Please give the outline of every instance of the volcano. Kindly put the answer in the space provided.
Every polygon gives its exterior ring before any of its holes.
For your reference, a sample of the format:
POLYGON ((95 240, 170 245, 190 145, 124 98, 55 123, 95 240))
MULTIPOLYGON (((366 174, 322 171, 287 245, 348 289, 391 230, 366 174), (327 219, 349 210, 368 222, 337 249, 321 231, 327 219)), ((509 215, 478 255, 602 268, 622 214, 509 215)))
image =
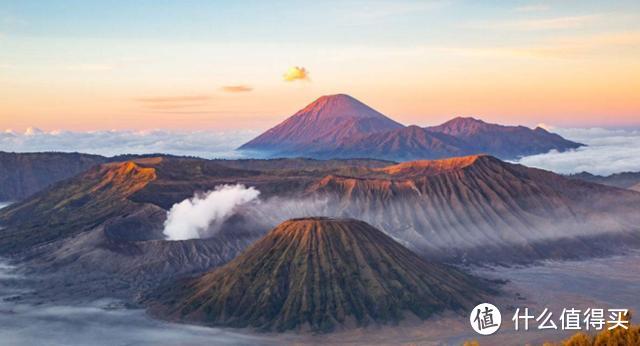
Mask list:
POLYGON ((354 98, 344 94, 322 96, 284 121, 239 148, 243 150, 269 151, 279 154, 292 154, 325 150, 348 138, 357 137, 402 128, 403 126, 354 98))
POLYGON ((326 176, 307 189, 307 194, 331 200, 336 209, 332 216, 361 218, 382 230, 421 255, 447 261, 483 261, 490 257, 498 262, 511 263, 542 257, 571 258, 589 255, 605 254, 609 249, 640 245, 640 217, 636 211, 640 205, 640 193, 566 178, 551 172, 508 163, 485 154, 450 159, 407 162, 371 170, 366 174, 334 174, 326 176), (491 256, 487 256, 488 249, 494 249, 491 256))
POLYGON ((365 136, 351 138, 343 140, 337 148, 318 152, 316 154, 321 157, 349 158, 354 157, 374 157, 381 159, 396 161, 408 161, 420 159, 436 159, 467 155, 476 152, 465 141, 444 133, 434 132, 413 125, 406 127, 380 133, 376 133, 365 136))
POLYGON ((577 148, 585 144, 573 142, 539 127, 533 129, 522 126, 509 126, 487 123, 481 120, 468 117, 458 117, 437 126, 422 128, 414 125, 405 127, 380 113, 349 95, 339 94, 321 97, 283 122, 243 145, 238 149, 273 157, 307 157, 319 159, 342 158, 366 158, 383 160, 404 161, 447 158, 466 155, 487 154, 503 159, 515 159, 522 156, 545 153, 551 150, 564 151, 577 148))
POLYGON ((434 314, 446 310, 466 311, 489 294, 488 283, 467 275, 454 268, 424 260, 365 222, 352 219, 316 218, 292 219, 282 223, 230 263, 202 276, 159 289, 147 299, 152 313, 167 318, 220 326, 251 327, 266 330, 308 329, 321 332, 330 331, 340 326, 362 326, 371 323, 397 323, 409 314, 425 319, 434 314))

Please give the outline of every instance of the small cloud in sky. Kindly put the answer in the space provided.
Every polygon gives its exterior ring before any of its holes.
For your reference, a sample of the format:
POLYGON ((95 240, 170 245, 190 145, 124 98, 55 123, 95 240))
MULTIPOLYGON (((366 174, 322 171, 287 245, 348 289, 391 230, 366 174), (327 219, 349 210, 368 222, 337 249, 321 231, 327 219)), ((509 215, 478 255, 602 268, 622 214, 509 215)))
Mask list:
POLYGON ((291 66, 283 76, 284 81, 288 81, 289 82, 299 80, 309 80, 309 74, 308 70, 303 67, 295 66, 292 67, 291 66))
POLYGON ((153 109, 173 109, 194 107, 201 106, 205 104, 213 98, 207 95, 183 95, 181 96, 168 96, 150 97, 134 98, 135 101, 144 105, 145 107, 153 109))
POLYGON ((230 93, 236 93, 249 92, 253 90, 253 88, 247 85, 231 85, 227 86, 224 86, 220 89, 225 92, 230 93))

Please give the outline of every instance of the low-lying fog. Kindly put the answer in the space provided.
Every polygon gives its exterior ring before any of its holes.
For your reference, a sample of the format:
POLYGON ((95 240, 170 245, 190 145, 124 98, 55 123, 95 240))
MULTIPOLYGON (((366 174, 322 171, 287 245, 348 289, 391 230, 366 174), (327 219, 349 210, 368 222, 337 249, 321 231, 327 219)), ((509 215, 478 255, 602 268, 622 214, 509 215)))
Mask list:
MULTIPOLYGON (((466 316, 435 318, 410 326, 360 329, 317 336, 288 334, 258 334, 230 329, 210 328, 167 323, 151 319, 140 309, 125 309, 115 301, 106 299, 82 306, 42 305, 30 305, 11 298, 21 294, 14 288, 16 281, 25 279, 12 273, 12 267, 2 263, 0 269, 0 343, 19 346, 40 344, 55 345, 262 345, 307 344, 344 344, 359 345, 382 344, 433 344, 458 345, 467 340, 478 338, 469 328, 466 316)), ((487 268, 475 271, 476 275, 506 279, 510 281, 505 288, 509 291, 519 293, 526 299, 520 303, 538 309, 549 307, 555 311, 561 311, 563 307, 577 307, 628 308, 638 311, 637 293, 640 288, 640 253, 636 252, 625 256, 578 261, 556 262, 547 262, 543 265, 519 268, 487 268)), ((507 317, 506 326, 493 336, 482 340, 505 345, 525 343, 540 344, 544 341, 558 340, 569 334, 558 331, 544 331, 514 332, 507 317)))
POLYGON ((0 261, 0 344, 18 346, 43 345, 180 345, 274 345, 282 343, 282 338, 268 335, 256 335, 228 330, 167 323, 150 319, 142 309, 127 309, 115 300, 106 299, 82 306, 69 306, 44 304, 36 305, 21 303, 19 299, 22 289, 16 289, 16 281, 25 279, 12 273, 12 267, 0 261))
MULTIPOLYGON (((385 344, 433 344, 456 345, 476 337, 469 328, 466 316, 433 318, 414 325, 350 330, 326 335, 262 334, 241 330, 201 327, 163 322, 152 319, 141 309, 129 309, 122 303, 109 298, 83 305, 37 304, 23 302, 20 298, 29 279, 15 274, 15 268, 0 260, 0 344, 19 345, 135 345, 267 345, 302 344, 347 344, 356 345, 385 344)), ((615 257, 565 262, 549 261, 537 266, 507 268, 503 267, 475 269, 474 273, 479 276, 509 280, 504 290, 513 293, 519 293, 523 300, 515 300, 515 304, 540 309, 548 307, 557 312, 565 308, 629 308, 636 312, 640 309, 637 293, 640 289, 640 252, 633 252, 615 257)), ((278 205, 278 210, 289 209, 284 201, 259 201, 257 192, 241 186, 228 187, 225 195, 231 192, 243 198, 231 198, 230 206, 220 209, 213 215, 206 213, 200 217, 225 219, 232 208, 251 206, 251 210, 265 218, 275 215, 272 205, 278 205)), ((557 331, 517 333, 510 327, 508 318, 505 327, 493 336, 483 339, 490 343, 507 345, 524 343, 541 344, 545 341, 556 341, 569 335, 557 331)), ((178 216, 201 212, 197 204, 204 203, 211 194, 193 198, 188 206, 195 209, 178 216)), ((319 208, 311 203, 310 210, 319 208)), ((289 201, 299 207, 300 203, 289 201)))

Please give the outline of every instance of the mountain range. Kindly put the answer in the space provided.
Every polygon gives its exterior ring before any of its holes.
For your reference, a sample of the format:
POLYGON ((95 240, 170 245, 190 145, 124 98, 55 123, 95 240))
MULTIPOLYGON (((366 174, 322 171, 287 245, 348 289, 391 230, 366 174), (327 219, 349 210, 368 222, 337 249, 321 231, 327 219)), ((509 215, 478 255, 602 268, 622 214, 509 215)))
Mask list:
POLYGON ((57 182, 71 177, 85 171, 90 167, 108 161, 105 157, 95 155, 75 153, 13 153, 0 151, 0 201, 19 201, 57 182))
POLYGON ((489 284, 446 265, 426 261, 402 246, 383 233, 364 222, 350 219, 314 218, 291 219, 277 226, 231 262, 206 274, 161 287, 145 299, 153 314, 167 319, 193 322, 212 326, 251 327, 267 331, 283 331, 291 329, 327 332, 340 327, 363 326, 374 323, 397 323, 409 314, 424 319, 447 310, 466 312, 478 303, 489 297, 489 284))
POLYGON ((408 162, 370 170, 368 174, 326 176, 306 190, 317 196, 326 196, 334 201, 336 215, 360 218, 381 229, 418 253, 452 261, 482 261, 493 260, 513 263, 543 257, 570 257, 587 254, 593 255, 606 253, 605 248, 637 244, 640 218, 634 210, 640 207, 640 193, 569 179, 550 172, 504 162, 490 156, 469 156, 444 160, 408 162), (487 250, 492 256, 486 257, 487 250))
MULTIPOLYGON (((155 294, 164 318, 205 323, 202 313, 211 312, 211 324, 247 326, 277 330, 299 328, 309 316, 291 306, 291 318, 267 310, 247 309, 249 315, 221 315, 215 312, 225 301, 236 303, 258 302, 269 309, 276 307, 239 277, 231 276, 227 286, 215 284, 216 269, 237 258, 242 264, 225 266, 244 272, 256 269, 252 255, 237 257, 267 233, 285 220, 305 218, 299 229, 318 221, 317 230, 334 229, 317 216, 342 219, 336 228, 361 229, 368 239, 376 239, 371 246, 358 235, 351 239, 379 253, 371 258, 384 258, 383 254, 412 252, 426 263, 473 264, 530 264, 538 260, 594 257, 640 247, 640 192, 573 179, 550 172, 505 162, 486 154, 461 157, 398 163, 366 159, 333 160, 295 159, 212 160, 167 156, 129 157, 91 167, 87 171, 58 182, 0 211, 0 255, 21 263, 39 289, 22 295, 23 299, 89 301, 107 296, 133 302, 162 286, 175 298, 155 294), (260 190, 259 200, 236 206, 228 217, 216 221, 217 229, 201 239, 168 241, 163 232, 170 208, 176 204, 226 184, 240 184, 260 190), (210 310, 185 310, 181 303, 208 296, 195 294, 188 288, 196 281, 221 300, 210 299, 210 310), (231 294, 239 286, 256 292, 240 302, 231 294), (344 219, 360 219, 369 225, 355 224, 341 225, 344 219)), ((378 290, 365 286, 361 298, 336 297, 345 311, 309 309, 315 323, 310 329, 321 331, 368 323, 395 323, 401 319, 395 312, 378 305, 380 316, 357 308, 377 295, 378 290), (347 319, 347 311, 357 318, 347 319)), ((408 284, 424 287, 431 282, 451 293, 451 300, 434 297, 429 306, 450 310, 463 303, 461 292, 469 290, 456 291, 436 279, 457 272, 449 270, 422 284, 407 274, 371 276, 385 287, 408 284)), ((326 250, 293 256, 297 259, 331 256, 342 269, 349 269, 348 263, 353 261, 334 235, 322 243, 332 245, 326 250)), ((406 265, 384 261, 365 264, 364 273, 389 265, 399 269, 406 265)), ((321 292, 333 292, 342 285, 329 279, 326 286, 312 284, 321 292)), ((281 261, 264 253, 263 243, 256 253, 277 267, 281 261)), ((267 283, 262 273, 254 278, 265 284, 288 283, 285 277, 267 283)), ((392 291, 385 291, 386 300, 406 304, 392 291)), ((298 290, 292 297, 312 298, 298 290)), ((424 310, 402 312, 419 316, 424 310)), ((318 270, 329 274, 332 269, 321 266, 318 270)), ((293 245, 296 238, 285 238, 293 245)), ((276 253, 283 247, 272 247, 276 253)))
POLYGON ((455 118, 441 125, 423 128, 416 126, 403 126, 348 95, 339 94, 321 97, 279 124, 241 146, 240 150, 258 152, 276 157, 305 156, 315 158, 356 158, 360 157, 400 161, 406 161, 422 159, 435 159, 476 154, 488 154, 504 159, 512 159, 528 155, 543 153, 553 150, 562 151, 578 148, 584 144, 569 141, 540 127, 533 129, 522 126, 505 126, 487 123, 474 118, 455 118))
POLYGON ((605 185, 628 189, 640 192, 640 172, 625 172, 613 174, 606 176, 596 175, 586 172, 582 172, 577 174, 568 175, 568 177, 575 179, 591 182, 597 183, 605 185))
MULTIPOLYGON (((0 256, 21 264, 21 274, 28 275, 33 288, 14 299, 38 302, 67 301, 93 301, 107 296, 148 308, 151 315, 173 321, 280 332, 289 330, 320 332, 428 318, 438 313, 466 313, 476 304, 506 293, 495 288, 501 280, 487 281, 465 273, 467 265, 528 264, 547 259, 572 259, 599 256, 640 248, 640 197, 636 172, 602 177, 585 173, 567 176, 502 161, 506 158, 580 146, 542 129, 495 125, 471 118, 457 118, 434 127, 403 126, 347 95, 324 96, 288 120, 243 146, 243 150, 267 151, 278 156, 306 156, 295 158, 217 160, 159 155, 105 157, 72 153, 0 154, 0 199, 15 201, 0 211, 0 256), (228 212, 208 216, 206 232, 199 239, 167 238, 167 224, 176 217, 172 212, 195 204, 223 186, 260 191, 257 199, 235 205, 228 212)), ((207 210, 232 201, 227 196, 207 201, 207 210)))
MULTIPOLYGON (((330 216, 356 218, 370 223, 420 255, 457 262, 469 260, 490 261, 529 261, 542 258, 593 255, 605 252, 613 246, 631 246, 636 243, 639 220, 636 211, 640 204, 640 193, 572 179, 546 171, 508 163, 490 156, 476 155, 451 159, 394 163, 372 160, 323 161, 307 159, 247 160, 212 160, 170 157, 149 157, 99 165, 82 174, 58 183, 0 211, 0 253, 19 253, 29 249, 45 250, 54 242, 53 249, 61 248, 65 242, 87 232, 96 232, 109 239, 110 245, 137 242, 160 243, 166 213, 174 204, 225 184, 241 184, 259 189, 262 201, 275 201, 239 210, 232 225, 223 225, 221 235, 227 229, 238 238, 251 242, 285 219, 302 216, 330 216), (493 257, 484 258, 483 250, 492 248, 493 257)), ((241 241, 227 251, 241 250, 241 241)))

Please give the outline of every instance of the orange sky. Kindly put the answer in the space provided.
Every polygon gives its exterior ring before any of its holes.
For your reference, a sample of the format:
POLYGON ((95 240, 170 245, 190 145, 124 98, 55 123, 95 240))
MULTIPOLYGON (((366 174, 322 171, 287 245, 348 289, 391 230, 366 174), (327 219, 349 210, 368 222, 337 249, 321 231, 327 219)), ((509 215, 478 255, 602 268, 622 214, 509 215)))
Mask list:
POLYGON ((119 16, 121 8, 96 23, 60 13, 21 7, 19 2, 0 10, 6 16, 0 22, 0 129, 21 130, 33 126, 48 130, 144 129, 155 128, 194 129, 268 128, 323 94, 348 93, 404 124, 433 125, 459 115, 474 116, 493 122, 530 125, 544 123, 559 126, 640 126, 640 23, 634 2, 621 2, 605 8, 583 5, 515 6, 511 8, 474 8, 469 4, 423 6, 421 2, 389 3, 379 8, 349 8, 354 12, 346 19, 335 13, 326 18, 308 17, 306 29, 293 30, 297 21, 274 22, 256 9, 253 20, 237 18, 245 26, 218 18, 218 32, 206 27, 208 15, 200 17, 190 12, 195 22, 173 23, 177 33, 185 32, 184 36, 147 32, 157 20, 159 25, 174 20, 153 12, 142 12, 147 23, 119 16), (118 23, 117 29, 106 30, 108 22, 118 23), (334 23, 330 28, 322 26, 322 19, 334 23), (430 17, 434 26, 424 25, 430 17))

